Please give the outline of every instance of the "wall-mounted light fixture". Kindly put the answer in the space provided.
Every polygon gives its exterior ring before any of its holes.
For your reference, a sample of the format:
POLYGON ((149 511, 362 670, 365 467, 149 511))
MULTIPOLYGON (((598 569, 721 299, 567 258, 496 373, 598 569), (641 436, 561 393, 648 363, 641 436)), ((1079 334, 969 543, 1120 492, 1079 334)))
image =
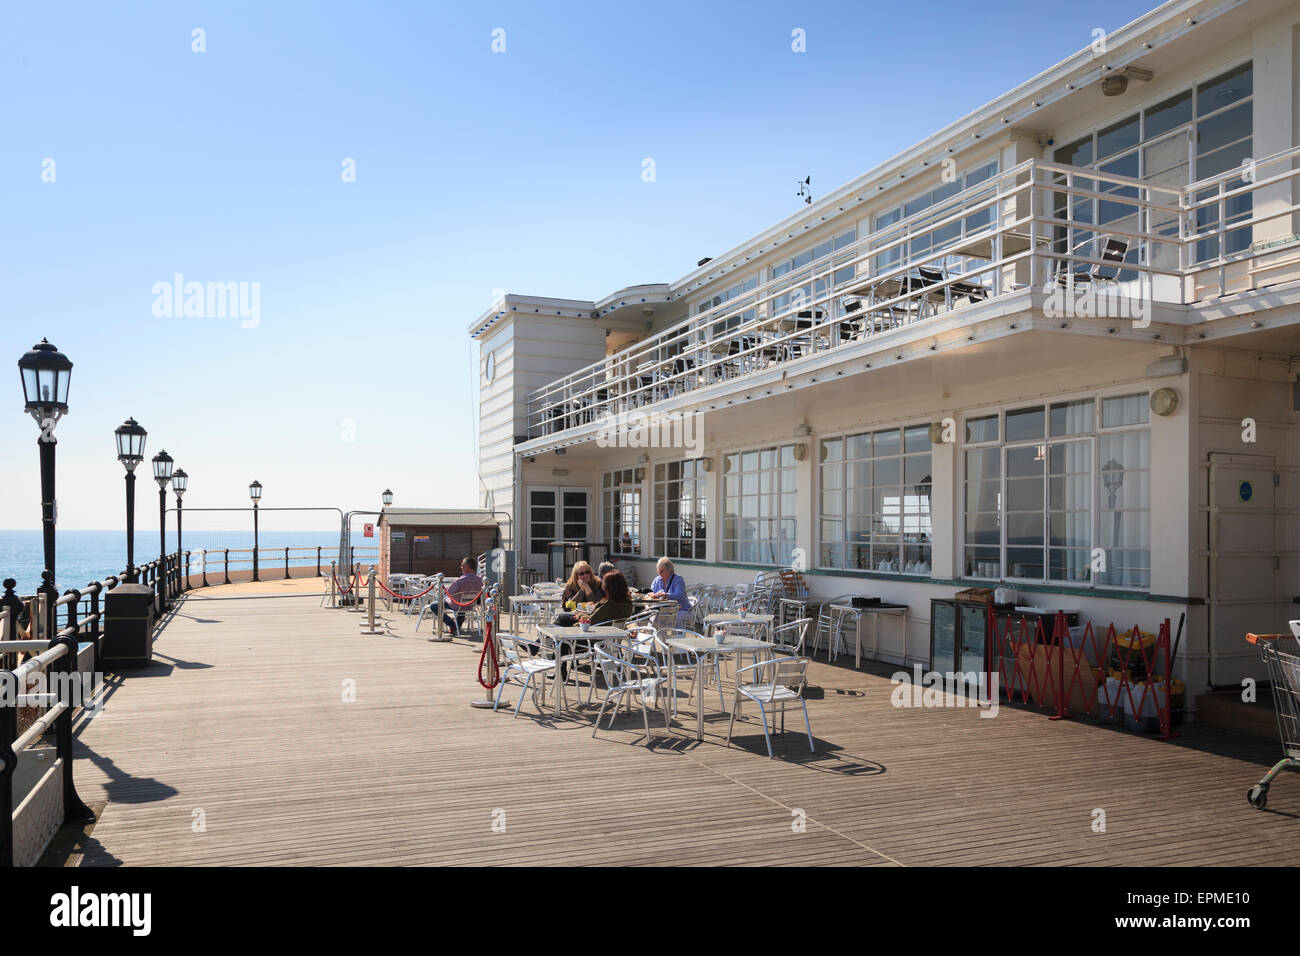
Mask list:
POLYGON ((1175 412, 1179 403, 1179 394, 1174 388, 1165 387, 1156 390, 1152 393, 1149 402, 1151 411, 1158 416, 1167 417, 1175 412))
POLYGON ((803 461, 807 459, 808 455, 808 447, 806 443, 801 442, 794 445, 793 454, 796 461, 803 461))

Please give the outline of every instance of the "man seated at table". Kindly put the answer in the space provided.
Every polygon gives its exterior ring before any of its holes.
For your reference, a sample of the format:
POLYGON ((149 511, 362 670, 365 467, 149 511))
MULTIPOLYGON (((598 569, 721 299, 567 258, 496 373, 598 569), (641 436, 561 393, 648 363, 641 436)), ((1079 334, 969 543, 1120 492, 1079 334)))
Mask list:
POLYGON ((586 621, 594 625, 605 624, 625 620, 633 614, 635 610, 627 582, 621 572, 614 570, 606 574, 602 582, 605 599, 597 605, 591 614, 580 617, 579 621, 586 621))
POLYGON ((656 566, 658 575, 650 586, 650 598, 671 598, 679 604, 677 619, 678 626, 684 626, 690 622, 693 611, 686 590, 684 579, 676 573, 673 562, 668 557, 661 557, 656 566))
POLYGON ((483 580, 475 573, 475 565, 468 556, 461 561, 461 576, 445 587, 446 607, 444 614, 444 622, 452 636, 458 636, 460 626, 464 624, 465 610, 457 604, 472 604, 472 599, 484 588, 483 580))

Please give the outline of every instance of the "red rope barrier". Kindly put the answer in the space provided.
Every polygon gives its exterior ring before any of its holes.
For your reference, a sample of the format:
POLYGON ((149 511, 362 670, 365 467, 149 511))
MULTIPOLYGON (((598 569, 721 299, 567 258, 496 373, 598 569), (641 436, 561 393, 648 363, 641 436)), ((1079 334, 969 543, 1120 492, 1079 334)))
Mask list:
POLYGON ((431 585, 423 591, 413 594, 399 594, 394 592, 387 587, 382 580, 377 580, 378 586, 394 598, 405 599, 412 599, 417 598, 429 593, 437 587, 436 583, 431 585))
POLYGON ((478 674, 478 683, 489 691, 496 687, 500 682, 499 666, 492 633, 493 622, 490 616, 485 625, 485 635, 483 648, 480 658, 478 674), (485 669, 488 675, 485 680, 485 669))
POLYGON ((453 595, 449 594, 445 596, 447 601, 459 607, 467 607, 476 603, 483 594, 482 588, 470 601, 463 603, 457 601, 453 595))
POLYGON ((348 587, 343 586, 338 580, 336 575, 332 571, 332 576, 336 587, 340 593, 345 594, 349 593, 352 589, 350 586, 348 587))

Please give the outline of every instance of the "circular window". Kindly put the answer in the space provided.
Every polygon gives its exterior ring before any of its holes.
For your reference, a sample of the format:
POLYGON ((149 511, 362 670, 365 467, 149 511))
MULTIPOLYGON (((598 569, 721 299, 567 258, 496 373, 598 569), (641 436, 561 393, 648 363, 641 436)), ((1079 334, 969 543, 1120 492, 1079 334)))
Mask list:
POLYGON ((494 351, 489 351, 485 359, 484 373, 486 381, 490 383, 493 382, 495 375, 495 355, 494 351))

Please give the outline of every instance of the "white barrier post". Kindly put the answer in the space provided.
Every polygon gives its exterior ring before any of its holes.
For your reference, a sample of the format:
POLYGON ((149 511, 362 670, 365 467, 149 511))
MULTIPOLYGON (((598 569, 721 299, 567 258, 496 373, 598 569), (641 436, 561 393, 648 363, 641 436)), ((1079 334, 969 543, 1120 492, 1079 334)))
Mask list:
POLYGON ((446 607, 444 585, 443 587, 444 575, 440 572, 436 577, 437 600, 436 605, 436 632, 426 640, 433 642, 448 642, 452 640, 451 636, 445 633, 444 615, 446 607))
POLYGON ((367 621, 363 625, 366 629, 360 633, 365 634, 381 634, 388 631, 376 629, 375 607, 376 603, 376 577, 374 565, 369 566, 368 577, 367 621))

